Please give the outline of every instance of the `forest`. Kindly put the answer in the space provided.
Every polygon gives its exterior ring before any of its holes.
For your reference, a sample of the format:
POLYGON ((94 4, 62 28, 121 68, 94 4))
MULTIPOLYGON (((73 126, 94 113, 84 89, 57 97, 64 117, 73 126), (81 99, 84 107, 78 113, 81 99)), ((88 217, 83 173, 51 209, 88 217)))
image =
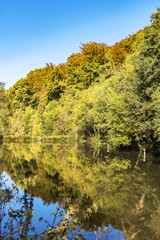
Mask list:
POLYGON ((12 87, 6 91, 4 83, 0 82, 0 138, 5 140, 14 138, 33 139, 39 137, 46 139, 54 138, 56 136, 77 141, 86 140, 101 143, 109 143, 116 147, 124 147, 129 146, 142 148, 146 146, 151 149, 157 150, 160 142, 160 7, 157 11, 151 15, 151 21, 150 25, 120 41, 112 46, 101 43, 92 42, 86 43, 81 43, 80 52, 70 55, 66 62, 57 66, 51 63, 47 63, 45 67, 38 69, 29 72, 26 77, 21 79, 12 87))

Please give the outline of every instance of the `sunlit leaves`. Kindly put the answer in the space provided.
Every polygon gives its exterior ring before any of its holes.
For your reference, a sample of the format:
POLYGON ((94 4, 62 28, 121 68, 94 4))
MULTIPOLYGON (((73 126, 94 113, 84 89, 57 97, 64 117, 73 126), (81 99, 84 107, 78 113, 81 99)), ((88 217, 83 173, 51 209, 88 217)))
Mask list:
POLYGON ((10 111, 9 111, 7 102, 6 95, 4 87, 4 85, 1 81, 0 83, 0 140, 3 136, 3 134, 7 134, 9 129, 8 130, 9 126, 9 119, 10 111))

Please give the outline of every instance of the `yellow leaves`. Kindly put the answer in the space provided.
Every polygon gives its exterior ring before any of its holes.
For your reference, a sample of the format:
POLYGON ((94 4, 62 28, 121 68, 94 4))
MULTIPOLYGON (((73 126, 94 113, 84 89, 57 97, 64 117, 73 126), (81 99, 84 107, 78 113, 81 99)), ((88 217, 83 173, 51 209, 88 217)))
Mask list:
POLYGON ((81 54, 85 56, 86 62, 95 62, 99 63, 104 64, 105 60, 105 54, 107 51, 108 47, 103 43, 90 42, 90 43, 83 44, 82 42, 81 50, 81 54))

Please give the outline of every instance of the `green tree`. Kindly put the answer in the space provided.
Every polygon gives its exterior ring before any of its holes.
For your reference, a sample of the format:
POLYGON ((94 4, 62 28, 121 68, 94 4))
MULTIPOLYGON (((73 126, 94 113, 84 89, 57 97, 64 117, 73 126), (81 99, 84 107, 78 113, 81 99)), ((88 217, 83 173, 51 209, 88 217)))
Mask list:
POLYGON ((132 89, 131 91, 132 97, 128 96, 126 101, 130 102, 130 118, 134 123, 133 125, 136 131, 135 134, 140 141, 148 143, 156 149, 157 136, 155 133, 158 126, 154 124, 157 117, 156 109, 158 110, 159 107, 155 108, 158 102, 156 100, 156 94, 157 96, 160 80, 160 60, 159 62, 160 54, 160 9, 157 9, 157 13, 153 14, 151 18, 152 22, 150 26, 146 27, 144 31, 144 40, 138 52, 134 54, 131 58, 131 62, 134 69, 134 73, 128 77, 128 81, 132 89))
POLYGON ((58 101, 54 100, 52 100, 45 108, 45 110, 42 116, 43 116, 43 124, 44 134, 49 135, 53 134, 54 130, 56 129, 56 125, 60 114, 60 106, 58 101))
POLYGON ((25 110, 27 106, 29 106, 32 102, 32 98, 31 87, 28 82, 27 79, 22 79, 19 83, 17 88, 15 92, 15 95, 13 101, 13 109, 19 109, 17 108, 25 110))
POLYGON ((5 86, 4 83, 0 82, 0 137, 1 139, 3 135, 9 133, 9 117, 10 115, 7 102, 6 95, 4 87, 5 86))
POLYGON ((34 115, 36 111, 35 109, 31 108, 31 106, 28 106, 25 111, 22 117, 22 122, 23 130, 25 134, 29 134, 31 137, 32 133, 33 125, 33 121, 32 121, 34 117, 34 115))

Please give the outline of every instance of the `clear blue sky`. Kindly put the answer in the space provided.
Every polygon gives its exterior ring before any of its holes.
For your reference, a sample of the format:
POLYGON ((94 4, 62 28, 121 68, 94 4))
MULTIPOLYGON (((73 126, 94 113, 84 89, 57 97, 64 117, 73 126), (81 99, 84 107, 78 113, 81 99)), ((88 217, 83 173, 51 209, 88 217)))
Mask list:
POLYGON ((90 41, 103 42, 111 45, 126 37, 130 34, 134 33, 150 24, 150 15, 156 11, 156 7, 160 7, 160 0, 71 0, 0 0, 0 81, 6 82, 6 89, 11 86, 22 77, 25 77, 28 72, 36 68, 44 67, 46 63, 52 62, 56 65, 66 61, 68 56, 79 51, 80 42, 85 43, 90 41))

